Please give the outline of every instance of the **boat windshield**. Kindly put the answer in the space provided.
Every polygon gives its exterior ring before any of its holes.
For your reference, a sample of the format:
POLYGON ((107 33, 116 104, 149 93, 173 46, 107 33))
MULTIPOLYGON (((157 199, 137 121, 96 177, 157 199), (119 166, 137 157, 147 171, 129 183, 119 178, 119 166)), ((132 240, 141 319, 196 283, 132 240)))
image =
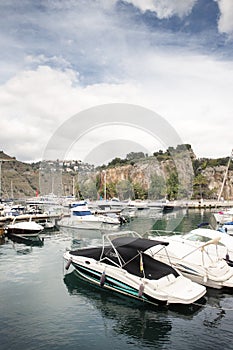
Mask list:
MULTIPOLYGON (((197 242, 206 243, 212 240, 213 238, 203 235, 191 233, 188 233, 184 235, 181 237, 187 240, 197 242)), ((219 241, 218 240, 218 245, 224 246, 224 244, 219 241)))
POLYGON ((190 241, 194 241, 201 242, 205 243, 211 240, 211 238, 201 235, 189 233, 184 235, 181 237, 190 241))

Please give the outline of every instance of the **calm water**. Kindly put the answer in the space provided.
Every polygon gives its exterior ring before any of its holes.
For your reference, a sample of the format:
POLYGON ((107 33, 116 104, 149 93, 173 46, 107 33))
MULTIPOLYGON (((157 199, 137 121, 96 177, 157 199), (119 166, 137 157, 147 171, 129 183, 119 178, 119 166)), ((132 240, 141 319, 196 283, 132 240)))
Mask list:
MULTIPOLYGON (((218 349, 233 349, 233 295, 211 290, 208 291, 206 306, 193 312, 159 310, 108 292, 89 285, 76 277, 71 268, 68 273, 64 274, 63 252, 68 248, 81 245, 95 244, 100 238, 98 233, 89 233, 83 234, 64 231, 54 233, 44 234, 44 247, 28 247, 5 240, 0 246, 0 308, 0 350, 31 349, 64 349, 68 350, 75 349, 120 349, 218 349)), ((211 212, 191 211, 187 213, 177 212, 157 217, 143 213, 140 218, 134 220, 125 228, 136 230, 141 233, 152 228, 173 229, 185 231, 196 227, 198 223, 211 220, 211 212)))

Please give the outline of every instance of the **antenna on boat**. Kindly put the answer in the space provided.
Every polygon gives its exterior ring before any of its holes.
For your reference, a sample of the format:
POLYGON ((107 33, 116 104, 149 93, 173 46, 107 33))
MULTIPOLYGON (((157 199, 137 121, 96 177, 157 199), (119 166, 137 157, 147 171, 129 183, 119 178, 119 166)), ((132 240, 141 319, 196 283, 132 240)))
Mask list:
POLYGON ((230 164, 230 162, 233 158, 233 150, 232 148, 231 154, 229 158, 226 171, 224 177, 220 191, 220 193, 219 193, 217 201, 219 202, 221 197, 222 193, 225 183, 227 176, 228 171, 230 164))

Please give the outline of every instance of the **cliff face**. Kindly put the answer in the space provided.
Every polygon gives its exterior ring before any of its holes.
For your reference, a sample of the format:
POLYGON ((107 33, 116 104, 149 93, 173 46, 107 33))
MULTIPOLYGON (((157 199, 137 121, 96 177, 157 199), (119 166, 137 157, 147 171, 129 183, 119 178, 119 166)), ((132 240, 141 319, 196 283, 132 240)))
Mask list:
POLYGON ((1 170, 0 177, 1 175, 0 184, 0 198, 19 198, 31 196, 35 196, 36 191, 39 187, 38 169, 34 168, 32 165, 17 161, 14 157, 10 157, 3 152, 0 152, 0 162, 1 170))
POLYGON ((194 175, 191 158, 188 153, 182 153, 170 158, 160 161, 155 157, 151 157, 145 158, 136 162, 132 165, 130 165, 112 168, 108 168, 106 171, 108 180, 116 183, 123 180, 130 180, 133 184, 137 183, 146 189, 150 187, 152 182, 166 182, 171 175, 171 173, 177 174, 179 183, 180 183, 181 187, 186 188, 189 192, 191 189, 194 175))
POLYGON ((119 167, 110 168, 106 170, 106 173, 107 181, 110 181, 114 183, 119 183, 119 182, 127 180, 135 184, 135 183, 139 183, 143 187, 147 188, 150 180, 150 176, 154 173, 159 174, 157 175, 163 176, 164 171, 162 170, 161 166, 159 166, 158 162, 149 160, 147 161, 138 162, 133 165, 127 165, 119 167))
MULTIPOLYGON (((192 191, 193 187, 194 173, 192 165, 189 160, 179 159, 176 160, 176 164, 170 160, 159 162, 149 159, 142 162, 138 162, 133 165, 129 165, 111 168, 106 170, 106 179, 107 183, 112 182, 116 184, 122 181, 128 180, 134 184, 138 183, 146 190, 149 188, 151 179, 154 175, 161 176, 165 184, 169 177, 172 171, 176 171, 178 174, 178 179, 181 187, 186 188, 186 195, 189 195, 192 191)), ((207 168, 201 171, 206 180, 208 189, 212 192, 212 199, 217 199, 222 189, 221 198, 225 200, 233 200, 233 171, 228 171, 223 187, 223 183, 226 173, 227 166, 218 166, 214 167, 205 167, 207 168)))
MULTIPOLYGON (((190 193, 192 192, 192 188, 194 175, 192 164, 190 158, 179 155, 175 160, 169 159, 158 161, 156 157, 150 157, 138 160, 131 164, 122 166, 118 166, 106 169, 106 180, 108 184, 111 183, 118 184, 127 181, 132 184, 138 184, 148 192, 153 176, 158 183, 159 182, 158 186, 164 186, 172 172, 177 172, 180 185, 190 193)), ((2 198, 21 198, 35 196, 37 188, 39 190, 39 165, 27 164, 17 161, 14 157, 10 157, 0 151, 1 181, 1 190, 2 198)), ((213 193, 213 199, 217 199, 221 190, 227 167, 225 166, 213 166, 204 168, 200 173, 206 178, 208 189, 213 193)), ((58 194, 69 195, 72 193, 72 184, 74 179, 80 179, 80 174, 74 172, 70 174, 66 172, 62 174, 63 192, 58 194)), ((233 170, 229 170, 227 174, 221 197, 227 200, 233 200, 233 170)), ((93 174, 93 176, 99 175, 101 180, 102 186, 104 181, 104 171, 93 174)), ((51 192, 51 185, 48 192, 51 192)))
POLYGON ((227 167, 225 166, 218 166, 214 167, 207 167, 204 171, 203 169, 203 174, 206 178, 208 181, 208 187, 211 191, 212 189, 216 195, 217 199, 222 189, 222 192, 221 197, 225 200, 232 200, 233 198, 233 171, 228 171, 227 174, 225 181, 225 183, 224 180, 226 173, 227 167), (223 188, 222 186, 224 181, 224 185, 223 188))

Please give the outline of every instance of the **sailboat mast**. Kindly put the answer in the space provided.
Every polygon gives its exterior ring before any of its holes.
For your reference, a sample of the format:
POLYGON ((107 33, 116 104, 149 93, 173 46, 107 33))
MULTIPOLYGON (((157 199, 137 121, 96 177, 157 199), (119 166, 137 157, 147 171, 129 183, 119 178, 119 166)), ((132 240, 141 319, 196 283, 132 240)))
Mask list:
POLYGON ((72 182, 72 195, 75 196, 75 179, 73 175, 72 182))
POLYGON ((226 171, 224 177, 221 188, 220 192, 218 196, 218 200, 219 202, 223 191, 223 190, 227 176, 229 167, 230 165, 230 161, 232 160, 233 156, 233 150, 232 148, 231 154, 229 158, 226 171))

